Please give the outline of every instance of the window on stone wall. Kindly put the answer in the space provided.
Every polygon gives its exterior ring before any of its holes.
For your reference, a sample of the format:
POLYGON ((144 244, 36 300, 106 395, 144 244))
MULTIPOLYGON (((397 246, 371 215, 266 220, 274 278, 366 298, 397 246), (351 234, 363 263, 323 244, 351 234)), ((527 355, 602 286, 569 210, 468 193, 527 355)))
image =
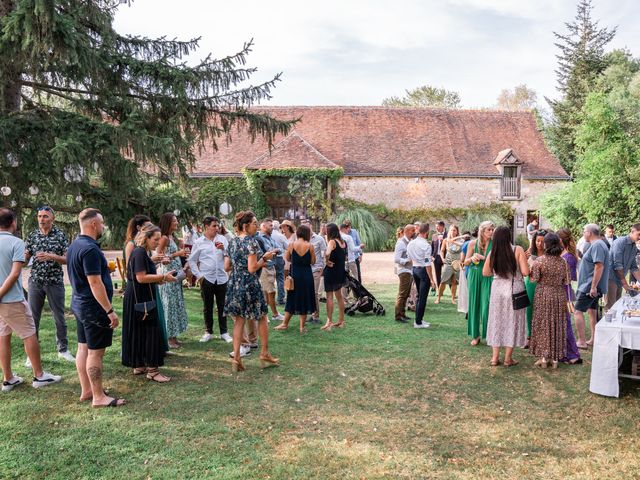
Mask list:
POLYGON ((503 173, 501 181, 501 199, 519 199, 521 191, 520 186, 520 168, 517 166, 505 166, 503 168, 503 173))

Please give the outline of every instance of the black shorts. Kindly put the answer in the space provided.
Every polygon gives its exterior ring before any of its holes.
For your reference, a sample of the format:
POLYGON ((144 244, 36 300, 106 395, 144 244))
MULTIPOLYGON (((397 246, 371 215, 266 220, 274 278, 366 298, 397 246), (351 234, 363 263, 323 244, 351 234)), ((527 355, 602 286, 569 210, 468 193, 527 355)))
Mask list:
POLYGON ((575 303, 575 310, 585 313, 588 310, 595 310, 598 308, 598 304, 600 296, 592 297, 585 293, 578 291, 575 303))
POLYGON ((75 313, 77 324, 77 333, 78 343, 87 344, 88 349, 93 350, 99 350, 112 346, 113 330, 110 326, 110 322, 106 314, 101 308, 98 310, 94 308, 83 308, 75 313))

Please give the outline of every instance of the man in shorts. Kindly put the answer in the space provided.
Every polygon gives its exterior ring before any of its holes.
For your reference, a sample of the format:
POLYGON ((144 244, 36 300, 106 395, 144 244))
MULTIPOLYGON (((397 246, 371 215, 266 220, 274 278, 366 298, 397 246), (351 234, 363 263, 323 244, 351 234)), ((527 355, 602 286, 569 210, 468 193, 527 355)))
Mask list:
POLYGON ((577 293, 575 304, 575 320, 578 337, 577 344, 579 348, 584 349, 593 344, 597 319, 598 299, 607 293, 608 285, 610 262, 609 248, 607 243, 601 239, 601 234, 598 224, 587 224, 584 228, 584 237, 590 246, 582 258, 579 269, 577 293), (590 323, 591 337, 589 341, 585 342, 585 325, 584 312, 588 312, 590 323))
POLYGON ((80 234, 69 247, 67 253, 68 272, 73 291, 71 307, 76 317, 77 325, 78 348, 76 358, 76 365, 82 390, 80 400, 85 401, 91 400, 93 408, 106 407, 117 407, 126 404, 125 400, 108 396, 103 389, 103 359, 106 348, 112 345, 113 330, 118 326, 118 317, 112 305, 113 288, 107 261, 97 242, 104 230, 104 221, 99 209, 88 208, 79 213, 80 234))
POLYGON ((25 261, 25 245, 22 240, 14 236, 17 226, 17 218, 14 212, 5 208, 0 208, 0 365, 3 375, 2 392, 8 392, 23 382, 22 378, 12 373, 11 364, 11 336, 14 332, 23 341, 26 353, 31 364, 34 376, 32 383, 33 388, 40 388, 59 382, 62 377, 43 371, 41 364, 40 350, 36 332, 36 327, 28 304, 25 300, 21 277, 22 268, 25 261))
MULTIPOLYGON (((260 277, 260 283, 266 300, 272 312, 272 320, 277 321, 284 321, 284 316, 278 312, 276 304, 276 274, 275 259, 269 259, 266 263, 261 272, 260 277)), ((261 222, 260 229, 260 233, 255 237, 263 253, 270 251, 276 251, 276 256, 280 251, 278 245, 272 237, 273 225, 271 218, 266 218, 261 222)))

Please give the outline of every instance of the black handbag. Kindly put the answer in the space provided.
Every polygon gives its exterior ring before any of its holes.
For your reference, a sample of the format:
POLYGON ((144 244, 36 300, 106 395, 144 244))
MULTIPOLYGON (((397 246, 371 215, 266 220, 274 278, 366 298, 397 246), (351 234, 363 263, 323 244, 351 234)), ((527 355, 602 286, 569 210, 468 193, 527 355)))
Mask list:
MULTIPOLYGON (((135 303, 134 304, 134 308, 136 320, 141 321, 145 321, 151 317, 152 319, 157 317, 157 304, 156 300, 152 300, 144 302, 138 302, 137 297, 136 288, 136 284, 140 284, 134 279, 134 284, 133 286, 135 303)), ((148 284, 151 297, 153 299, 153 292, 150 284, 148 284)))
POLYGON ((512 279, 512 300, 513 308, 515 311, 523 309, 532 305, 530 301, 526 289, 521 292, 517 293, 513 293, 513 287, 514 285, 515 275, 512 279))

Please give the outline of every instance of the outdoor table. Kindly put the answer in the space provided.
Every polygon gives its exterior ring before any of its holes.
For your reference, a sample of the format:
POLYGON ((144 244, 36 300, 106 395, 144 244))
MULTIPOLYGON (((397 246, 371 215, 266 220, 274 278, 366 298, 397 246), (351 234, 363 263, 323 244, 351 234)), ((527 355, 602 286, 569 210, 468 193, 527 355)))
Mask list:
POLYGON ((597 322, 593 349, 591 373, 589 390, 594 393, 606 396, 619 397, 619 377, 640 379, 640 376, 619 374, 619 367, 622 363, 624 350, 640 350, 640 317, 629 317, 622 314, 625 310, 639 308, 631 302, 638 302, 639 296, 633 298, 626 294, 617 301, 601 321, 597 322))

